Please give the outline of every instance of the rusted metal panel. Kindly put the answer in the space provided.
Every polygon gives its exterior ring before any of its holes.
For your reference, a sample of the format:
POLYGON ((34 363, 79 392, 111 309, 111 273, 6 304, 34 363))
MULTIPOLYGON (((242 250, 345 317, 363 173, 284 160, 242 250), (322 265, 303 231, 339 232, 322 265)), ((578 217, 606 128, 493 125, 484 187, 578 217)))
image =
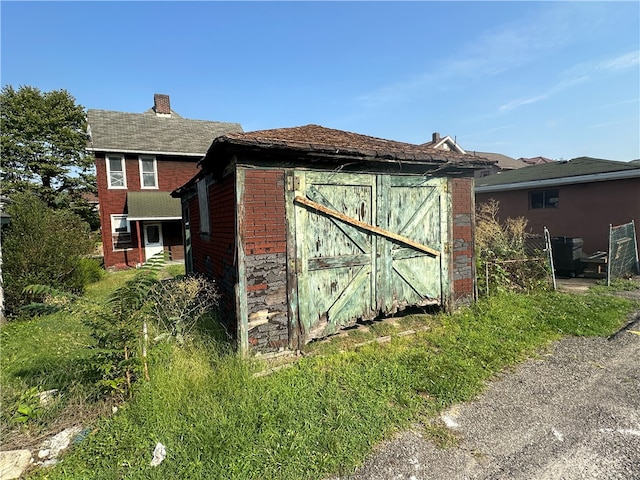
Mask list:
POLYGON ((402 307, 444 302, 447 289, 443 284, 449 281, 449 255, 445 247, 449 237, 449 207, 446 189, 447 179, 377 174, 349 174, 296 171, 295 193, 288 197, 296 202, 293 212, 295 219, 295 252, 298 320, 303 341, 328 335, 361 319, 373 318, 381 313, 391 313, 402 307))

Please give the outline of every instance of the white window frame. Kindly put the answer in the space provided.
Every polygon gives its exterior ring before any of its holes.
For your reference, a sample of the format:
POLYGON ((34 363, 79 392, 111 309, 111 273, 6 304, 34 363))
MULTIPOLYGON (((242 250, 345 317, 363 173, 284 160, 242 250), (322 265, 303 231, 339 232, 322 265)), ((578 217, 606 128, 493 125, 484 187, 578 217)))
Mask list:
POLYGON ((197 183, 199 213, 200 225, 199 232, 203 234, 210 234, 210 228, 208 194, 208 182, 206 177, 201 179, 197 183))
POLYGON ((128 215, 124 214, 110 214, 111 224, 112 246, 112 251, 119 251, 132 250, 133 247, 123 249, 114 247, 115 243, 113 240, 115 235, 122 234, 127 234, 131 235, 131 225, 128 219, 128 215), (126 231, 116 231, 116 225, 120 225, 121 223, 120 221, 116 221, 116 219, 124 219, 126 228, 126 231))
POLYGON ((141 189, 159 189, 158 182, 157 158, 154 155, 139 155, 139 163, 140 185, 141 189), (154 186, 144 186, 144 173, 152 173, 150 172, 143 172, 143 162, 150 160, 154 161, 153 162, 154 186))
POLYGON ((107 175, 108 185, 108 189, 127 189, 127 185, 126 164, 124 155, 120 154, 106 154, 105 159, 107 175), (112 158, 116 158, 120 159, 122 167, 123 185, 114 185, 112 184, 110 160, 112 158))

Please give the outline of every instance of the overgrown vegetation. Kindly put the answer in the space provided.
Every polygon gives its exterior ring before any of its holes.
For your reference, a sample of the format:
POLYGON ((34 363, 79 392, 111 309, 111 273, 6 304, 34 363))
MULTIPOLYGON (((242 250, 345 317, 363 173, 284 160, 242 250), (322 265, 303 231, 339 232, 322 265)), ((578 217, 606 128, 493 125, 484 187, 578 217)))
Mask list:
MULTIPOLYGON (((537 292, 532 294, 500 293, 454 315, 418 315, 371 324, 366 331, 355 329, 328 341, 308 345, 304 357, 290 367, 265 376, 253 375, 269 366, 261 361, 240 359, 227 346, 192 328, 190 340, 181 346, 176 342, 160 342, 148 351, 150 380, 132 383, 133 399, 122 405, 118 413, 92 425, 92 431, 57 467, 37 472, 35 477, 52 479, 127 478, 135 479, 174 478, 321 478, 351 472, 378 441, 398 430, 417 423, 445 444, 453 441, 433 419, 437 412, 455 402, 467 400, 481 391, 486 380, 507 366, 523 359, 562 335, 607 335, 618 329, 634 306, 630 301, 607 295, 572 296, 553 292, 537 292), (149 466, 155 442, 162 442, 167 448, 167 459, 158 467, 149 466), (391 335, 389 343, 366 342, 380 335, 391 335), (417 334, 402 337, 397 333, 411 329, 417 334)), ((49 345, 43 350, 30 346, 25 354, 17 343, 28 340, 16 323, 2 329, 3 347, 10 345, 9 369, 3 348, 3 411, 30 388, 61 388, 61 399, 66 398, 65 382, 71 383, 73 365, 90 353, 91 333, 76 316, 66 316, 62 357, 50 351, 58 342, 49 341, 60 317, 55 314, 20 323, 32 331, 29 342, 49 345), (5 402, 4 393, 6 385, 20 385, 10 402, 5 402), (51 382, 43 369, 48 367, 59 382, 51 382), (40 369, 42 376, 24 374, 40 369)), ((49 413, 46 407, 33 425, 43 424, 49 413)), ((102 289, 98 283, 90 292, 102 289)))
POLYGON ((32 193, 15 193, 6 210, 11 216, 11 221, 6 230, 2 231, 2 248, 4 289, 7 315, 16 314, 19 308, 28 303, 32 298, 23 291, 25 287, 32 284, 40 284, 55 285, 57 289, 80 293, 90 283, 101 276, 101 269, 97 261, 82 258, 92 252, 95 245, 95 238, 90 234, 89 226, 70 210, 54 210, 32 193))
POLYGON ((544 251, 544 240, 534 241, 535 236, 530 233, 527 228, 527 220, 523 217, 505 219, 503 222, 499 221, 499 202, 492 199, 488 202, 478 205, 476 217, 476 242, 477 256, 478 286, 481 293, 513 291, 531 291, 537 289, 548 289, 551 284, 551 273, 548 261, 548 253, 544 251))

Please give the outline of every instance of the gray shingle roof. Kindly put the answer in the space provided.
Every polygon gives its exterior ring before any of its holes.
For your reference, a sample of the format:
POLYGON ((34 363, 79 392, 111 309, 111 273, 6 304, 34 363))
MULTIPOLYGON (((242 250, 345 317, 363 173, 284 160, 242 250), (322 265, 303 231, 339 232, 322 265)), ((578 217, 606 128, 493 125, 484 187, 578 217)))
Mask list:
POLYGON ((170 117, 158 117, 151 111, 140 114, 90 109, 87 114, 90 135, 89 150, 96 151, 108 151, 163 154, 204 155, 214 138, 224 134, 235 132, 242 132, 241 124, 235 123, 186 119, 174 114, 170 117))
POLYGON ((640 165, 629 162, 622 162, 584 157, 580 157, 567 161, 560 161, 529 166, 515 170, 502 172, 496 175, 476 179, 476 186, 479 190, 483 187, 541 181, 553 182, 568 179, 574 179, 577 183, 580 177, 592 178, 594 182, 598 179, 592 176, 611 174, 617 172, 628 172, 632 176, 640 176, 640 165))
MULTIPOLYGON (((497 166, 501 169, 506 170, 517 169, 522 168, 528 166, 528 164, 524 162, 502 154, 496 153, 474 151, 473 154, 482 157, 495 161, 497 166)), ((472 152, 467 151, 468 154, 472 152)))

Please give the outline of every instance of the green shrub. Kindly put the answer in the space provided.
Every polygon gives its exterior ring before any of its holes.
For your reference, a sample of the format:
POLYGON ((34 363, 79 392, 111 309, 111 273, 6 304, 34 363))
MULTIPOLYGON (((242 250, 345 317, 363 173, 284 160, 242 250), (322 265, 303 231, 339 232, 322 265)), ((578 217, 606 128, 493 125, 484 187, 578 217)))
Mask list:
POLYGON ((2 243, 4 288, 7 314, 14 314, 21 307, 29 303, 30 297, 23 291, 26 286, 36 284, 49 285, 61 290, 74 291, 81 291, 77 278, 77 270, 82 257, 90 253, 94 247, 94 240, 90 233, 88 225, 69 210, 53 210, 33 194, 27 192, 13 195, 6 211, 11 215, 11 221, 3 235, 2 243))
POLYGON ((102 263, 98 260, 94 258, 80 258, 76 269, 74 273, 74 277, 75 289, 82 290, 89 285, 98 282, 106 273, 102 266, 102 263))

